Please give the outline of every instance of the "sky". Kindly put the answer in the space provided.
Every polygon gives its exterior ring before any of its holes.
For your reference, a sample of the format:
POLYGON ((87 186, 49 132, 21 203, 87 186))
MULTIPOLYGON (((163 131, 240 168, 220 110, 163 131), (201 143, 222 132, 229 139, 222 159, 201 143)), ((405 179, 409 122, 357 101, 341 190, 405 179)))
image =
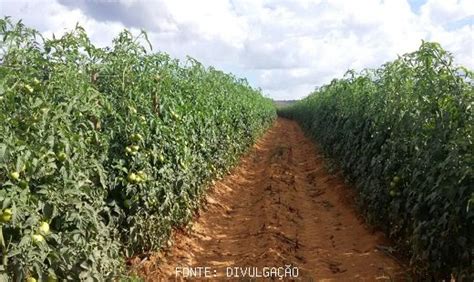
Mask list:
POLYGON ((455 56, 455 63, 474 69, 474 0, 363 0, 359 1, 347 0, 201 0, 197 1, 171 0, 47 0, 0 0, 0 16, 10 16, 15 20, 22 19, 25 24, 38 30, 47 36, 60 35, 73 28, 78 23, 85 28, 91 39, 97 46, 106 47, 120 31, 126 28, 137 34, 142 29, 146 30, 154 50, 167 52, 173 57, 183 60, 189 55, 207 66, 212 66, 248 80, 253 87, 261 88, 265 96, 280 100, 297 99, 306 96, 317 87, 327 84, 334 78, 340 77, 349 69, 375 68, 405 53, 415 51, 420 45, 422 40, 438 42, 455 56))

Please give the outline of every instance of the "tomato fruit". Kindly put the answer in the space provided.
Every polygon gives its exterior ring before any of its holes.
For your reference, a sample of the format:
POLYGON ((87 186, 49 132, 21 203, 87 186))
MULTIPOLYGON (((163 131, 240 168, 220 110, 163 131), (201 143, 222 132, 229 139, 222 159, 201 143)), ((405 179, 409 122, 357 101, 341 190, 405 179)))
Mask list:
POLYGON ((13 214, 11 209, 7 208, 8 209, 3 210, 2 214, 0 216, 0 222, 5 223, 6 223, 10 222, 12 218, 12 214, 13 214))
POLYGON ((34 234, 30 237, 32 237, 32 241, 35 243, 40 243, 45 241, 44 237, 40 234, 34 234))
POLYGON ((164 155, 163 154, 159 154, 158 159, 162 164, 165 160, 164 155))
POLYGON ((60 162, 64 162, 67 158, 67 154, 65 152, 61 152, 57 155, 57 158, 60 162))
POLYGON ((20 173, 16 171, 14 171, 10 173, 10 178, 14 180, 19 180, 20 177, 20 173))
POLYGON ((139 182, 146 181, 147 177, 146 173, 143 171, 139 171, 138 173, 138 177, 137 182, 139 182))
POLYGON ((43 235, 48 235, 50 231, 50 227, 48 223, 43 221, 42 222, 41 221, 38 229, 38 232, 43 235))
POLYGON ((137 133, 138 134, 134 134, 131 136, 132 140, 132 141, 137 142, 141 141, 143 138, 141 134, 137 133))
POLYGON ((132 183, 138 182, 137 181, 137 175, 134 173, 130 173, 127 178, 128 181, 132 183))
POLYGON ((58 281, 57 277, 53 274, 49 274, 47 278, 47 282, 54 282, 58 281))

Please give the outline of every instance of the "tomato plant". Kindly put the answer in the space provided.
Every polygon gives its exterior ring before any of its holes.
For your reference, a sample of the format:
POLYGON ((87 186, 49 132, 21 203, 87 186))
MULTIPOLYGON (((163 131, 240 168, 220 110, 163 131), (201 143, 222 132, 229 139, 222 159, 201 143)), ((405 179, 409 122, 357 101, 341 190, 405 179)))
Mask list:
POLYGON ((472 278, 474 262, 474 210, 469 208, 469 200, 474 191, 473 158, 474 147, 473 142, 474 122, 473 107, 474 101, 473 72, 463 67, 453 66, 452 56, 437 43, 423 42, 419 50, 405 55, 374 70, 365 70, 358 74, 353 71, 347 72, 344 78, 334 80, 297 103, 279 111, 280 115, 296 119, 311 137, 316 139, 327 154, 337 160, 348 178, 352 180, 357 188, 359 204, 368 221, 379 226, 398 243, 400 251, 409 255, 411 266, 422 277, 432 277, 436 280, 450 279, 451 273, 461 280, 472 278))
POLYGON ((120 33, 110 47, 96 48, 80 26, 59 38, 46 39, 20 22, 14 24, 6 17, 0 23, 0 201, 1 216, 0 231, 1 258, 0 273, 16 280, 110 280, 120 275, 124 268, 123 257, 138 252, 156 250, 168 241, 172 226, 187 223, 210 181, 235 163, 237 159, 274 120, 276 113, 271 101, 249 86, 247 82, 202 64, 191 58, 184 64, 163 53, 152 53, 145 33, 135 36, 127 31, 120 33))

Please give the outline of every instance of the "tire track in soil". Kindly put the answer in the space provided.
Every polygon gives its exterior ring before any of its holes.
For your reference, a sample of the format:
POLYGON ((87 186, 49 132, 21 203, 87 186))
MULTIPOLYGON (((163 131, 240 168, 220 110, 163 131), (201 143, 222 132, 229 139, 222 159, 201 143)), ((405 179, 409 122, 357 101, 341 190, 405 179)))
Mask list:
POLYGON ((290 264, 299 268, 300 278, 331 281, 382 281, 401 276, 402 271, 397 262, 376 249, 376 245, 388 245, 382 234, 371 232, 358 217, 353 205, 353 193, 340 175, 330 175, 325 169, 322 156, 311 141, 305 136, 296 122, 280 118, 275 123, 233 170, 209 189, 203 206, 190 231, 176 231, 173 236, 174 245, 170 249, 155 254, 143 261, 137 258, 131 259, 132 269, 147 281, 158 281, 162 278, 175 278, 175 266, 208 266, 217 270, 217 274, 224 278, 226 267, 238 266, 245 267, 285 266, 290 264))

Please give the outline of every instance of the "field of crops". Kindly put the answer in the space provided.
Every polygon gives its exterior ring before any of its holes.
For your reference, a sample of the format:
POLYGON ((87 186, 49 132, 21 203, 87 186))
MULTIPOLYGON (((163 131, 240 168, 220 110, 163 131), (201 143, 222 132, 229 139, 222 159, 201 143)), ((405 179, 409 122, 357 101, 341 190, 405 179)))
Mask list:
POLYGON ((306 98, 293 105, 279 111, 280 115, 296 119, 307 133, 319 143, 328 155, 336 159, 348 178, 356 185, 360 208, 368 221, 382 228, 397 244, 401 252, 409 255, 411 267, 422 277, 448 278, 452 272, 457 278, 474 275, 474 173, 473 144, 474 124, 473 105, 474 101, 473 72, 453 65, 451 55, 435 43, 424 42, 418 51, 403 56, 374 70, 366 70, 359 73, 347 72, 344 78, 333 80, 329 85, 323 86, 306 98))
POLYGON ((93 278, 101 281, 121 275, 125 264, 122 257, 159 248, 167 243, 172 227, 186 223, 190 218, 209 182, 226 172, 277 116, 271 101, 249 86, 246 81, 202 65, 190 58, 183 64, 163 53, 150 53, 145 32, 134 38, 127 30, 119 34, 110 48, 97 48, 92 45, 83 29, 79 27, 60 38, 45 39, 38 33, 20 23, 14 24, 4 18, 0 23, 0 213, 1 280, 7 276, 19 281, 36 279, 52 281, 59 277, 75 281, 93 278))

